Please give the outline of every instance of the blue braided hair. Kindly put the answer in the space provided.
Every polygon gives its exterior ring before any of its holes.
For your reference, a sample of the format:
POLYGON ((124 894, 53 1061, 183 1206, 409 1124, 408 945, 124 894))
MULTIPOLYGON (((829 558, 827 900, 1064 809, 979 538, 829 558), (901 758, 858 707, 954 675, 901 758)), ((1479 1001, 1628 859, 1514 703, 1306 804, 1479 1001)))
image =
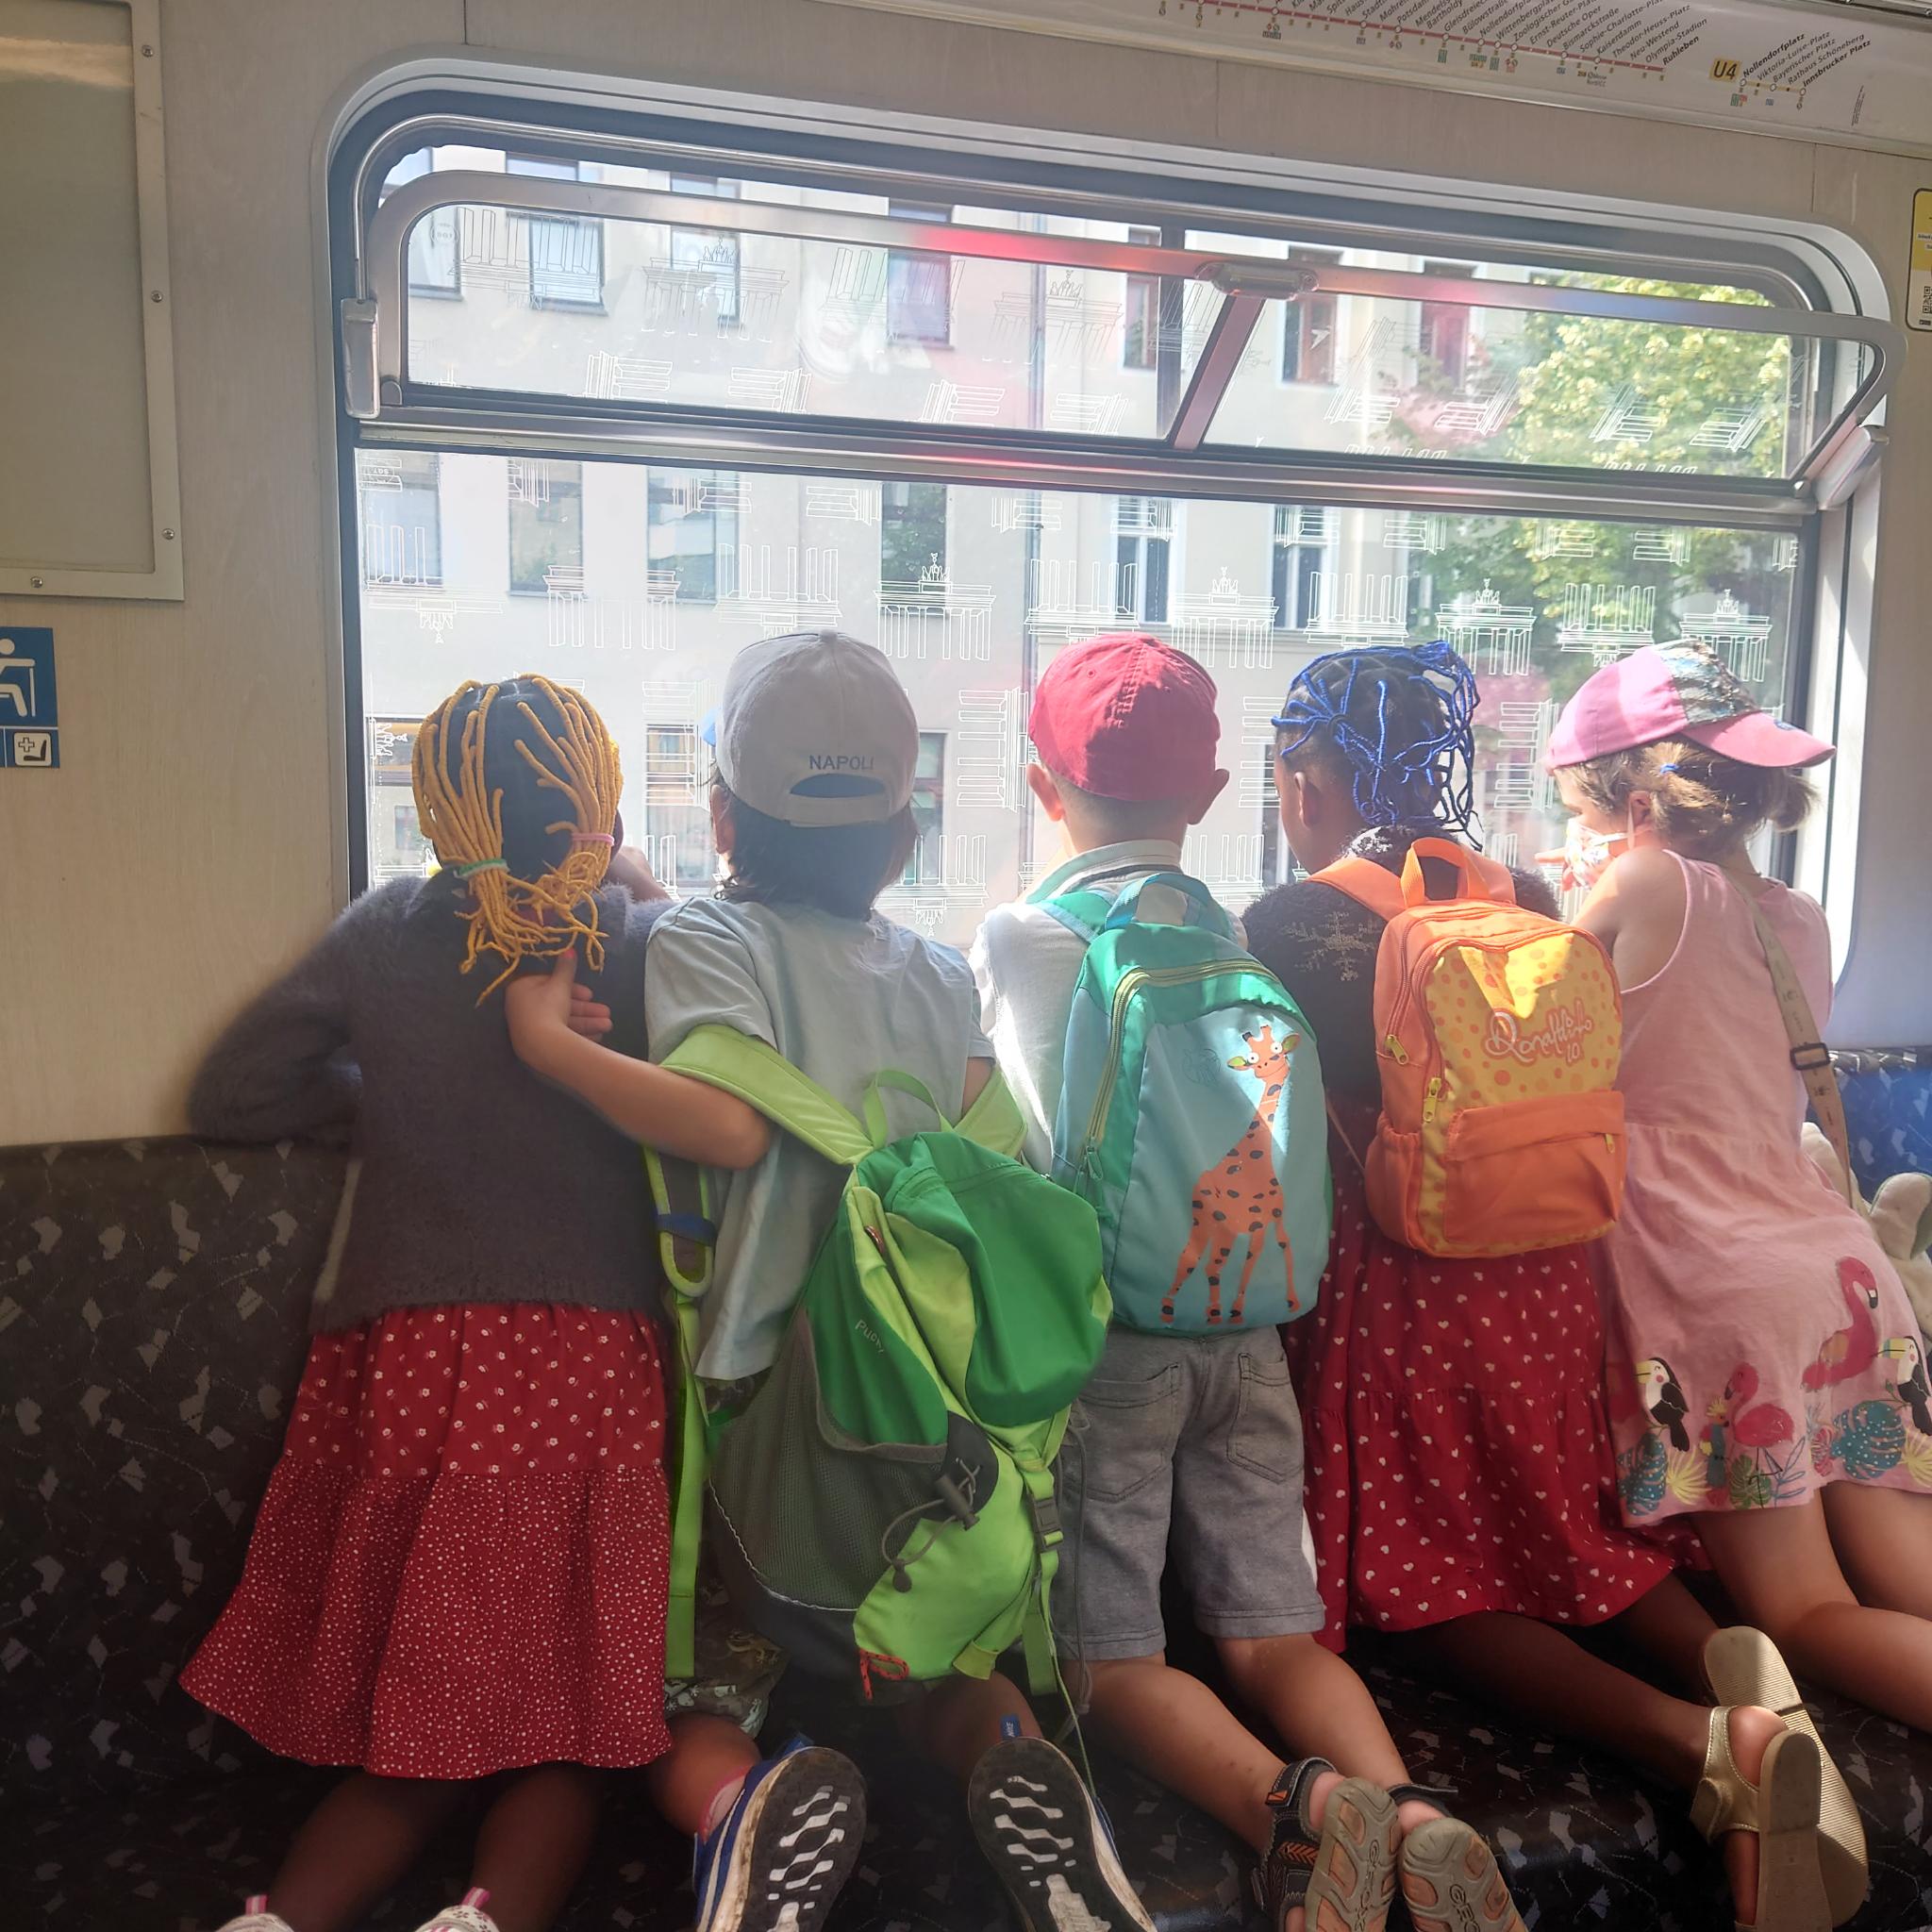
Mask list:
POLYGON ((1313 741, 1334 752, 1350 770, 1355 805, 1369 826, 1430 826, 1469 836, 1474 824, 1474 719, 1479 697, 1475 677, 1467 663, 1445 641, 1416 645, 1357 647, 1323 656, 1296 675, 1274 726, 1284 736, 1277 752, 1285 758, 1313 741))

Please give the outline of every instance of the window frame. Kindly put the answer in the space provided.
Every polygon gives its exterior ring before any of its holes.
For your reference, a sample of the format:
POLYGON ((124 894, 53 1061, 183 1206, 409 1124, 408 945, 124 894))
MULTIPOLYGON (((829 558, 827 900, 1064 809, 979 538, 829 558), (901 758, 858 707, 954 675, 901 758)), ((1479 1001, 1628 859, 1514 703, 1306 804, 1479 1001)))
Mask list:
MULTIPOLYGON (((328 180, 331 264, 341 329, 337 338, 338 441, 351 478, 353 450, 388 444, 730 466, 741 475, 806 473, 1077 491, 1546 515, 1776 529, 1797 537, 1799 585, 1787 675, 1795 714, 1855 738, 1857 720, 1833 717, 1845 681, 1869 648, 1877 491, 1851 491, 1883 441, 1862 425, 1882 419, 1884 382, 1815 460, 1799 504, 1743 490, 1620 489, 1607 499, 1549 475, 1469 477, 1440 462, 1420 480, 1378 460, 1291 463, 1282 481, 1197 451, 1181 475, 1167 448, 1137 460, 1041 461, 1041 451, 991 438, 885 425, 869 440, 840 425, 761 425, 757 451, 645 406, 622 423, 573 421, 569 411, 496 408, 487 425, 390 379, 380 364, 368 249, 387 158, 413 147, 498 139, 526 151, 616 156, 633 164, 720 169, 769 180, 879 182, 874 192, 1159 225, 1167 237, 1229 215, 1246 235, 1321 246, 1351 234, 1411 255, 1541 265, 1563 259, 1603 273, 1683 280, 1716 277, 1821 319, 1890 335, 1884 358, 1897 366, 1885 279, 1864 249, 1837 229, 1797 218, 1570 195, 1559 205, 1464 184, 1094 136, 875 114, 752 96, 688 98, 641 84, 606 90, 593 108, 558 83, 512 68, 512 90, 469 91, 475 75, 425 76, 419 68, 366 93, 361 118, 337 130, 328 180)), ((352 481, 341 492, 339 529, 345 616, 342 682, 356 779, 362 747, 352 481)), ((1852 788, 1834 782, 1825 822, 1800 841, 1796 870, 1811 891, 1850 874, 1852 788)), ((347 871, 359 889, 366 853, 359 781, 348 792, 347 871)))

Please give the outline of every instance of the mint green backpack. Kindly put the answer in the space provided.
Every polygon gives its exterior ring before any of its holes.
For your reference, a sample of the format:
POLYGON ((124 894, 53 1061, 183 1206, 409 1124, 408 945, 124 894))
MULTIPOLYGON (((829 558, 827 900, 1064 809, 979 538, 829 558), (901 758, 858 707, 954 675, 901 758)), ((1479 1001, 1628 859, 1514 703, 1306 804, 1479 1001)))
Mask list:
POLYGON ((1024 1139, 1020 1114, 998 1074, 955 1126, 911 1076, 883 1071, 866 1091, 862 1121, 769 1047, 722 1025, 697 1027, 665 1064, 732 1092, 849 1173, 837 1211, 802 1289, 782 1352, 764 1384, 735 1417, 707 1419, 693 1367, 709 1250, 692 1271, 678 1244, 708 1235, 704 1218, 675 1213, 664 1166, 648 1155, 683 1358, 668 1674, 689 1675, 700 1513, 708 1491, 712 1553, 739 1613, 807 1670, 854 1682, 867 1699, 891 1685, 991 1673, 1003 1651, 1024 1640, 1035 1690, 1050 1690, 1057 1676, 1047 1609, 1060 1545, 1052 1473, 1073 1402, 1099 1358, 1110 1314, 1093 1209, 1010 1157, 1024 1139), (890 1140, 881 1089, 910 1093, 934 1109, 935 1128, 890 1140))

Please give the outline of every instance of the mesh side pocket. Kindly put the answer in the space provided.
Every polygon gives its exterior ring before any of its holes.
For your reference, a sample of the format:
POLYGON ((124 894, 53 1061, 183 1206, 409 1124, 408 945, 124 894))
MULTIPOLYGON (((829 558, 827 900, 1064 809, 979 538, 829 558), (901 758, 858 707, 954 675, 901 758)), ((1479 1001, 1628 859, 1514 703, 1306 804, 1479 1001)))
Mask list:
POLYGON ((848 1636, 852 1615, 889 1566, 884 1550, 904 1541, 903 1515, 931 1501, 945 1450, 934 1445, 863 1445, 841 1434, 822 1413, 810 1325, 801 1315, 791 1324, 785 1349, 767 1384, 725 1435, 714 1458, 709 1488, 727 1534, 758 1587, 791 1606, 842 1618, 848 1636))

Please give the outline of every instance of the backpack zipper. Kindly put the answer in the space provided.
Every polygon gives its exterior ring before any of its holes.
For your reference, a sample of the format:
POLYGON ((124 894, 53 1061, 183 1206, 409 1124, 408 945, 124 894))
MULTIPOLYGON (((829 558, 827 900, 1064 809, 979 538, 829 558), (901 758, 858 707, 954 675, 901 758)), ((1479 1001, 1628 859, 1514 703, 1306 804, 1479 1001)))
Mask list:
POLYGON ((1121 1065, 1120 1030, 1126 1004, 1142 984, 1180 984, 1212 977, 1241 969, 1224 960, 1180 967, 1130 969, 1117 983, 1111 1005, 1109 1024, 1110 1047, 1107 1066, 1091 1110, 1075 1170, 1084 1170, 1102 1133, 1121 1065))

